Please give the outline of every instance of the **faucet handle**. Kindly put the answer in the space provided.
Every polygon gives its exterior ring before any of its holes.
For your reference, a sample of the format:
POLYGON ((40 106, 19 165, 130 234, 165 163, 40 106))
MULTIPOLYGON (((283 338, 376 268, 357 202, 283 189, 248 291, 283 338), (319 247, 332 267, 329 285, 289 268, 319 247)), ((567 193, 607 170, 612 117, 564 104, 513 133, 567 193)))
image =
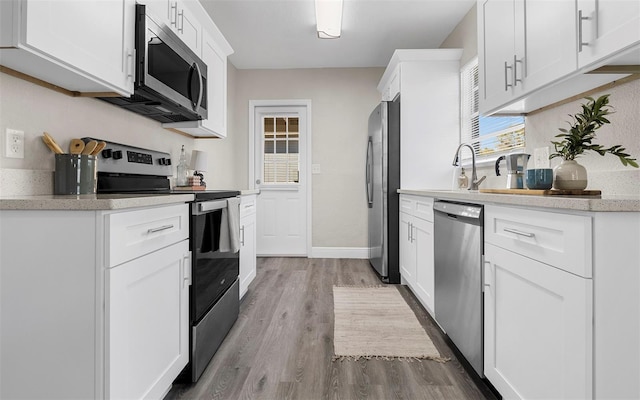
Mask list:
POLYGON ((476 181, 472 181, 470 185, 469 190, 478 190, 479 186, 486 178, 486 176, 482 176, 481 178, 476 181))

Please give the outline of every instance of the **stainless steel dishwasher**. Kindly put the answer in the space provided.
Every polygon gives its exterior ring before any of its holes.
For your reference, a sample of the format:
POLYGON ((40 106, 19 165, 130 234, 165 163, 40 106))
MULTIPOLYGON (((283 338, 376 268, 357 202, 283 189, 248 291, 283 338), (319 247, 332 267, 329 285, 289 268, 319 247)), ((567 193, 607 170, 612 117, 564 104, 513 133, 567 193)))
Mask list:
POLYGON ((482 285, 483 225, 483 207, 479 205, 436 201, 434 205, 435 290, 435 319, 476 372, 483 378, 483 308, 482 285))

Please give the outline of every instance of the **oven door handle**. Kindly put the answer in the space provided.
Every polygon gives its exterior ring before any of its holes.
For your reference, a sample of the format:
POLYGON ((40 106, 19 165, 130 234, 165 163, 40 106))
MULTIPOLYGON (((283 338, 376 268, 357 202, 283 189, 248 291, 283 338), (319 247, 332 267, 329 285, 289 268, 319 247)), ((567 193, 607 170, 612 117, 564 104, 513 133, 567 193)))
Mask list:
POLYGON ((213 211, 222 209, 227 208, 227 203, 226 199, 224 200, 218 200, 195 203, 195 209, 194 214, 197 215, 202 214, 213 211))

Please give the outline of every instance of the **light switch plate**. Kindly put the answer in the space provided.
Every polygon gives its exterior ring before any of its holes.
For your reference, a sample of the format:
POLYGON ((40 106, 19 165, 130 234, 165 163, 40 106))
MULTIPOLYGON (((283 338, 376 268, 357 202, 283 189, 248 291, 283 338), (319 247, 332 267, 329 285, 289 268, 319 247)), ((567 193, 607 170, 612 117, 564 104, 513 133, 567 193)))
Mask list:
POLYGON ((24 131, 7 128, 6 130, 5 153, 5 157, 10 158, 24 159, 24 131))
POLYGON ((534 149, 534 168, 549 168, 549 146, 534 149))

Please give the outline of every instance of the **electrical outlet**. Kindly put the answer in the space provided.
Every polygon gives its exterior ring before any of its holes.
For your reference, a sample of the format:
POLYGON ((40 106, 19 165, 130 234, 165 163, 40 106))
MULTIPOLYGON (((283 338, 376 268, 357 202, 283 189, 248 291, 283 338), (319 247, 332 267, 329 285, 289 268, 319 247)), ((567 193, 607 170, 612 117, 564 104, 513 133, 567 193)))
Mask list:
POLYGON ((549 168, 549 146, 534 149, 534 168, 549 168))
POLYGON ((24 159, 24 132, 22 131, 7 128, 6 131, 5 154, 6 158, 15 158, 24 159))
POLYGON ((320 164, 312 164, 312 174, 320 174, 321 172, 321 168, 320 164))

